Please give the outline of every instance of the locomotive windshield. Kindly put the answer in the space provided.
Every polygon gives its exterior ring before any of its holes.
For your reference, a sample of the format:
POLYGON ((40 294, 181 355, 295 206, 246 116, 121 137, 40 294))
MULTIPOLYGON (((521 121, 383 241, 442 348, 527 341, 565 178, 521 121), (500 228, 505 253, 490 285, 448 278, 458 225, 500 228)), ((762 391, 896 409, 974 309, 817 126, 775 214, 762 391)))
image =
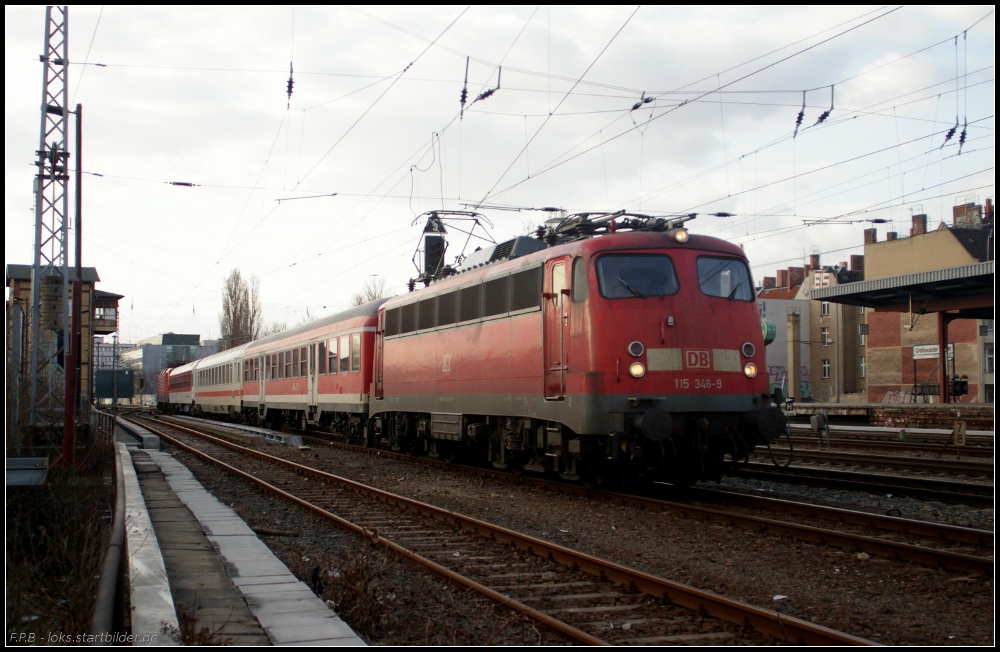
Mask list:
POLYGON ((596 267, 601 295, 606 298, 623 298, 663 296, 675 294, 679 288, 677 278, 671 258, 665 255, 615 254, 602 256, 597 260, 596 267))
POLYGON ((697 262, 700 289, 708 296, 727 298, 731 300, 754 301, 754 294, 749 272, 745 263, 741 260, 730 258, 698 257, 697 262))

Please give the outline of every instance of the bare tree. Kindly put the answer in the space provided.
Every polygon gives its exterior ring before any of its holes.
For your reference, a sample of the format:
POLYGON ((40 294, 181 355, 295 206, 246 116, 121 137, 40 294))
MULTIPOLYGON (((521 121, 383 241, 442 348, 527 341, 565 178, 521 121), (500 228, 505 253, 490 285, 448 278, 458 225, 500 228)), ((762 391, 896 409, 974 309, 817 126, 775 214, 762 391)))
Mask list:
POLYGON ((259 338, 263 327, 259 278, 255 275, 245 280, 238 268, 234 268, 226 279, 223 291, 223 302, 220 317, 221 341, 220 350, 236 347, 259 338))
POLYGON ((272 321, 269 325, 263 326, 260 333, 260 337, 265 337, 282 332, 288 329, 287 322, 272 321))
POLYGON ((393 296, 388 280, 382 276, 371 276, 367 278, 361 291, 353 295, 350 304, 353 307, 362 305, 376 300, 393 296))

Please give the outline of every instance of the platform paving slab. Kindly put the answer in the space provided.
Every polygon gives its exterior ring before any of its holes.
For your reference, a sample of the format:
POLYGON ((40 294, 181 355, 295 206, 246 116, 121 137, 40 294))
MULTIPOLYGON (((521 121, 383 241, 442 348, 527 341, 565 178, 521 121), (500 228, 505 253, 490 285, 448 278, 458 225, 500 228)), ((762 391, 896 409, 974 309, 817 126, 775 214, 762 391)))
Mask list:
MULTIPOLYGON (((246 645, 267 645, 272 642, 227 574, 213 546, 192 514, 174 494, 159 468, 145 451, 133 451, 133 463, 139 475, 151 519, 157 532, 169 580, 172 599, 177 608, 178 617, 198 642, 246 645)), ((177 624, 167 630, 176 637, 181 634, 181 625, 177 624)))
POLYGON ((364 641, 314 594, 308 585, 298 580, 235 512, 205 490, 188 469, 170 455, 161 451, 148 451, 149 459, 157 465, 163 479, 201 527, 202 535, 216 553, 215 558, 229 579, 229 583, 241 596, 240 602, 247 607, 274 645, 365 645, 364 641))

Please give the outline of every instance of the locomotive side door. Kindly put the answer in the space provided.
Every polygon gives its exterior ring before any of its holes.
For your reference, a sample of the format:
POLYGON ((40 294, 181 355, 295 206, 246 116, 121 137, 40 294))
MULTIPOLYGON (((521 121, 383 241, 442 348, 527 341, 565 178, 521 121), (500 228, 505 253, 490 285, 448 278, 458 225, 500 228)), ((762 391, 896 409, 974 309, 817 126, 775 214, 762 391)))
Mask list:
POLYGON ((373 368, 374 377, 373 380, 374 387, 373 398, 380 399, 384 398, 383 357, 384 326, 385 324, 385 310, 380 310, 378 316, 378 321, 375 338, 374 354, 375 358, 373 368))
POLYGON ((308 404, 310 407, 318 405, 318 378, 317 373, 318 369, 317 358, 317 348, 318 344, 314 342, 308 345, 308 379, 307 383, 308 391, 308 404))
POLYGON ((265 361, 267 358, 263 355, 257 357, 256 372, 259 384, 258 393, 258 404, 264 404, 265 400, 265 361))
POLYGON ((559 400, 565 396, 565 379, 567 355, 568 302, 569 286, 567 274, 568 258, 558 258, 546 262, 543 298, 543 366, 545 398, 549 400, 559 400))

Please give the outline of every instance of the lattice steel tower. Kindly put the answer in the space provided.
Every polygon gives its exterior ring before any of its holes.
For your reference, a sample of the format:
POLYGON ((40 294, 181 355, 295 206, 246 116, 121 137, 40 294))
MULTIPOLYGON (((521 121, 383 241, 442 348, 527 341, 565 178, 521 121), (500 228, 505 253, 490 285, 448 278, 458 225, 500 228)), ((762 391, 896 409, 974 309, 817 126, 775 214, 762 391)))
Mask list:
POLYGON ((29 423, 35 430, 57 431, 62 429, 65 404, 65 356, 69 350, 70 334, 68 325, 69 305, 68 216, 67 123, 68 113, 68 7, 46 7, 45 52, 40 58, 43 65, 43 86, 40 135, 35 183, 35 235, 31 287, 32 297, 30 337, 30 366, 28 375, 30 386, 29 423))

